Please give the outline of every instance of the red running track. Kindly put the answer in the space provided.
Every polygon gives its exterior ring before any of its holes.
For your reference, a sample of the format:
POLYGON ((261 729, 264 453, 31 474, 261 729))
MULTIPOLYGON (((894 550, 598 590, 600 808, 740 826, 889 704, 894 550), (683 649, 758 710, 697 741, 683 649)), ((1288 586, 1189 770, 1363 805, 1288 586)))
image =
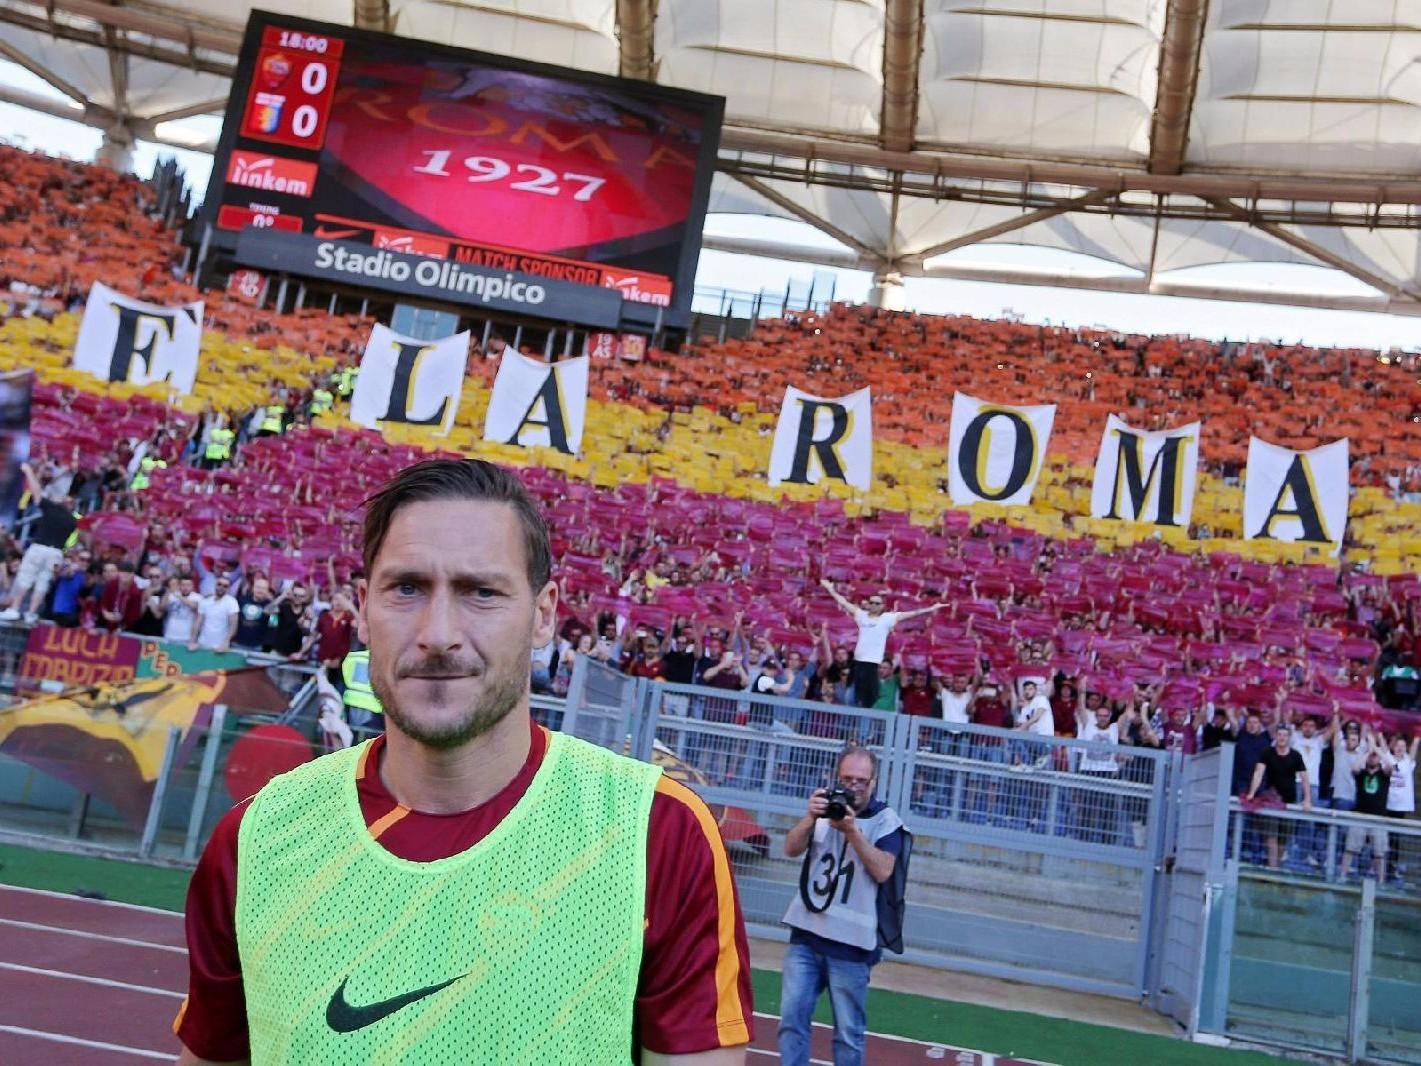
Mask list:
MULTIPOLYGON (((187 959, 181 916, 170 912, 49 892, 0 886, 0 1063, 12 1066, 129 1066, 173 1061, 180 1049, 170 1027, 184 996, 187 978, 187 959)), ((948 1046, 870 1034, 865 1056, 869 1066, 911 1066, 928 1062, 948 1066, 1040 1066, 1033 1063, 948 1046)), ((775 1063, 775 1017, 757 1014, 757 1038, 747 1057, 747 1066, 775 1063)), ((812 1064, 832 1066, 831 1030, 816 1025, 812 1064)))

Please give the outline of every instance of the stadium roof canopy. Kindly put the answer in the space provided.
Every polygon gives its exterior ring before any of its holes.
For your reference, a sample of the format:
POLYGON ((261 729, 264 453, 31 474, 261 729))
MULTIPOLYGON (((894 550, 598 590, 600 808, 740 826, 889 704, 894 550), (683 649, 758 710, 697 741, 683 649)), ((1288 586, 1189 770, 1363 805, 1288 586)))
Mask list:
MULTIPOLYGON (((1176 292, 1421 314, 1421 0, 352 0, 285 0, 282 12, 725 95, 727 119, 711 211, 797 218, 834 238, 803 244, 711 236, 706 246, 872 270, 879 275, 966 277, 1143 292, 1176 292), (1372 295, 1308 295, 1190 286, 1176 272, 1200 265, 1238 262, 1326 265, 1365 283, 1372 295), (966 264, 958 250, 988 242, 1038 246, 1093 255, 1101 269, 1063 274, 966 264)), ((74 101, 74 106, 8 87, 0 98, 100 126, 119 144, 137 137, 195 147, 165 123, 222 110, 248 5, 240 0, 0 0, 0 56, 26 68, 74 101)))

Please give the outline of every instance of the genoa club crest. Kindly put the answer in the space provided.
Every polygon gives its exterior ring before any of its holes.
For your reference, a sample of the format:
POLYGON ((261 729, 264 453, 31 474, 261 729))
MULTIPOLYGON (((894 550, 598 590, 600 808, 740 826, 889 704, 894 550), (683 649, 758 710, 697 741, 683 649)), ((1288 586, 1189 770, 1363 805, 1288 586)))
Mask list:
POLYGON ((259 133, 270 134, 276 132, 280 124, 281 115, 285 102, 285 96, 263 93, 258 93, 255 98, 254 123, 259 133))
POLYGON ((275 90, 282 86, 292 71, 292 64, 289 58, 282 53, 278 52, 267 55, 260 63, 259 72, 263 87, 269 90, 275 90))

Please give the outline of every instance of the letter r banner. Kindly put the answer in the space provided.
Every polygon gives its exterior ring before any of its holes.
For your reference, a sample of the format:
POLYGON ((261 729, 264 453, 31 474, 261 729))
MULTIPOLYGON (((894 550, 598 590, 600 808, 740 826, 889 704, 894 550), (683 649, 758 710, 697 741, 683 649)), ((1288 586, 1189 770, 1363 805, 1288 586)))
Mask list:
POLYGON ((870 390, 866 389, 838 399, 810 396, 790 386, 786 392, 772 446, 768 480, 771 485, 789 483, 813 485, 823 480, 840 481, 867 492, 872 478, 872 430, 870 390))

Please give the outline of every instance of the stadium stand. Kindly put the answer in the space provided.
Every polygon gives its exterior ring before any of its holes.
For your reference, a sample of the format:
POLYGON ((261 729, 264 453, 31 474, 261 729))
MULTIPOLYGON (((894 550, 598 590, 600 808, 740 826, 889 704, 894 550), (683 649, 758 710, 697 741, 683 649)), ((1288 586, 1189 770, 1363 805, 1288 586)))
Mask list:
MULTIPOLYGON (((10 178, 0 203, 8 307, 0 335, 0 369, 36 369, 35 452, 86 487, 85 540, 95 555, 87 597, 97 599, 102 558, 128 557, 161 581, 220 559, 241 562, 248 592, 254 576, 316 582, 320 603, 359 569, 359 503, 391 470, 429 452, 476 454, 518 466, 550 515, 568 615, 558 656, 566 660, 583 632, 613 631, 603 656, 652 677, 660 668, 659 650, 629 637, 686 631, 743 646, 750 685, 768 661, 851 641, 852 626, 817 583, 828 576, 853 599, 883 588, 904 609, 945 598, 951 609, 900 627, 893 652, 905 671, 926 670, 933 681, 983 674, 1005 681, 1042 672, 1108 696, 1122 712, 1153 699, 1135 742, 1158 745, 1174 712, 1199 726, 1210 705, 1280 717, 1357 717, 1408 735, 1415 726, 1418 616, 1421 588, 1421 389, 1416 355, 1230 343, 884 312, 848 306, 761 324, 752 337, 631 363, 596 363, 582 456, 484 443, 480 433, 495 365, 473 358, 456 426, 446 439, 415 427, 381 435, 349 424, 343 406, 312 416, 309 394, 357 356, 371 320, 316 311, 276 315, 220 293, 201 294, 179 280, 176 235, 146 218, 141 184, 108 171, 0 148, 0 165, 10 178), (1240 540, 1238 480, 1250 431, 1295 448, 1352 438, 1354 498, 1342 571, 1293 545, 1240 540), (207 300, 203 364, 192 395, 170 399, 161 388, 106 385, 68 367, 80 300, 96 279, 152 302, 207 300), (1033 507, 951 509, 944 488, 945 406, 956 389, 1006 402, 1059 402, 1062 406, 1033 507), (1167 530, 1088 518, 1092 457, 1109 412, 1151 429, 1204 418, 1203 464, 1192 529, 1167 530), (778 402, 787 384, 832 395, 870 385, 875 397, 877 483, 868 494, 767 484, 763 477, 778 402), (217 414, 240 428, 234 457, 206 470, 197 465, 217 414), (166 462, 135 490, 126 471, 139 450, 166 462), (258 410, 282 406, 286 433, 255 438, 258 410)), ((829 691, 821 660, 810 696, 829 691)))

